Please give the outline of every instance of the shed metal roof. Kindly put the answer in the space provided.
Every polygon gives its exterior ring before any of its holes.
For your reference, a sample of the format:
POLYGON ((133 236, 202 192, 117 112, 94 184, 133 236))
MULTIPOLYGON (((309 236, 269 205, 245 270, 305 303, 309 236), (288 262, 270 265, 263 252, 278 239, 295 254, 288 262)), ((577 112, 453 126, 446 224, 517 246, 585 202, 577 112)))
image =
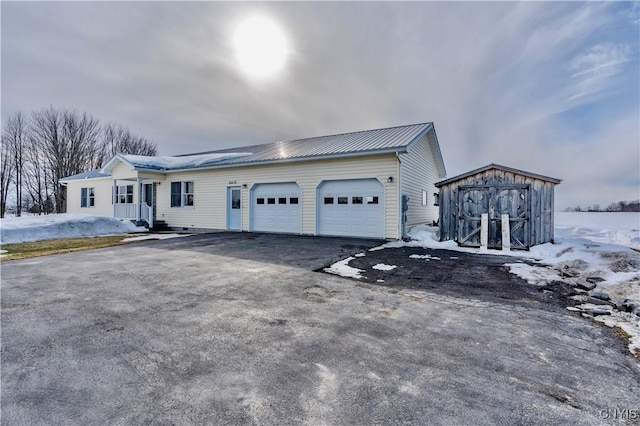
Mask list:
POLYGON ((563 180, 555 178, 521 170, 493 163, 490 164, 485 166, 459 175, 440 181, 435 184, 436 187, 440 187, 453 182, 464 179, 470 176, 481 173, 491 169, 496 169, 521 175, 558 184, 563 180))

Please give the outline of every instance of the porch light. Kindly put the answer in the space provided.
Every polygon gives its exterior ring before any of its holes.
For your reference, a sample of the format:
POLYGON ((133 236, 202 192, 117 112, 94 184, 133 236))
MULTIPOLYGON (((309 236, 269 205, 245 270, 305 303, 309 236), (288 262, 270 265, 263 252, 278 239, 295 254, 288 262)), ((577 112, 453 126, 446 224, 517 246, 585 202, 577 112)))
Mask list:
POLYGON ((388 177, 387 181, 388 183, 392 183, 393 181, 393 177, 391 176, 389 177, 388 177))

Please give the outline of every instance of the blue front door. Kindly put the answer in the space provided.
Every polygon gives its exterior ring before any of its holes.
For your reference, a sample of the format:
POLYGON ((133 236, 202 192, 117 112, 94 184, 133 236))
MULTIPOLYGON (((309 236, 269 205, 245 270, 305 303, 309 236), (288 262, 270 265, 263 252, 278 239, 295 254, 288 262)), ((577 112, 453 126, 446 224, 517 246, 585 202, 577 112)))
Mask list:
POLYGON ((229 230, 241 230, 241 187, 229 187, 227 197, 227 226, 229 230))

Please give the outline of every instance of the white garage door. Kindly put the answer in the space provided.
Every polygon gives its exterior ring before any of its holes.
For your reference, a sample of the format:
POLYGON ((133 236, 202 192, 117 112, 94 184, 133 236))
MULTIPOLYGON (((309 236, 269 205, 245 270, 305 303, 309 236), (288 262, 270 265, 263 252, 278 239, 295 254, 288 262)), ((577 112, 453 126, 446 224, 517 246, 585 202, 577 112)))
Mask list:
POLYGON ((301 192, 299 186, 295 183, 266 183, 254 186, 251 195, 251 220, 252 226, 251 230, 256 231, 290 233, 302 233, 301 220, 301 192))
POLYGON ((351 236, 363 237, 384 238, 384 186, 376 179, 356 179, 350 180, 324 181, 318 189, 318 233, 322 235, 351 236))

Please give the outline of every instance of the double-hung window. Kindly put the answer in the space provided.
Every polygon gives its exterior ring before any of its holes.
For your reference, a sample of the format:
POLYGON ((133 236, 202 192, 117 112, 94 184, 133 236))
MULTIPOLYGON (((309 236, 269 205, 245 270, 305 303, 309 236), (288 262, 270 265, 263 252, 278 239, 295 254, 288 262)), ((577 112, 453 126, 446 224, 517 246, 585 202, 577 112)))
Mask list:
POLYGON ((117 204, 133 204, 133 185, 122 185, 116 187, 115 201, 117 204))
POLYGON ((171 207, 181 207, 194 206, 194 181, 186 181, 184 182, 171 182, 171 207))
POLYGON ((82 188, 81 189, 81 206, 82 208, 93 207, 95 206, 95 201, 94 188, 90 188, 84 187, 82 188))

